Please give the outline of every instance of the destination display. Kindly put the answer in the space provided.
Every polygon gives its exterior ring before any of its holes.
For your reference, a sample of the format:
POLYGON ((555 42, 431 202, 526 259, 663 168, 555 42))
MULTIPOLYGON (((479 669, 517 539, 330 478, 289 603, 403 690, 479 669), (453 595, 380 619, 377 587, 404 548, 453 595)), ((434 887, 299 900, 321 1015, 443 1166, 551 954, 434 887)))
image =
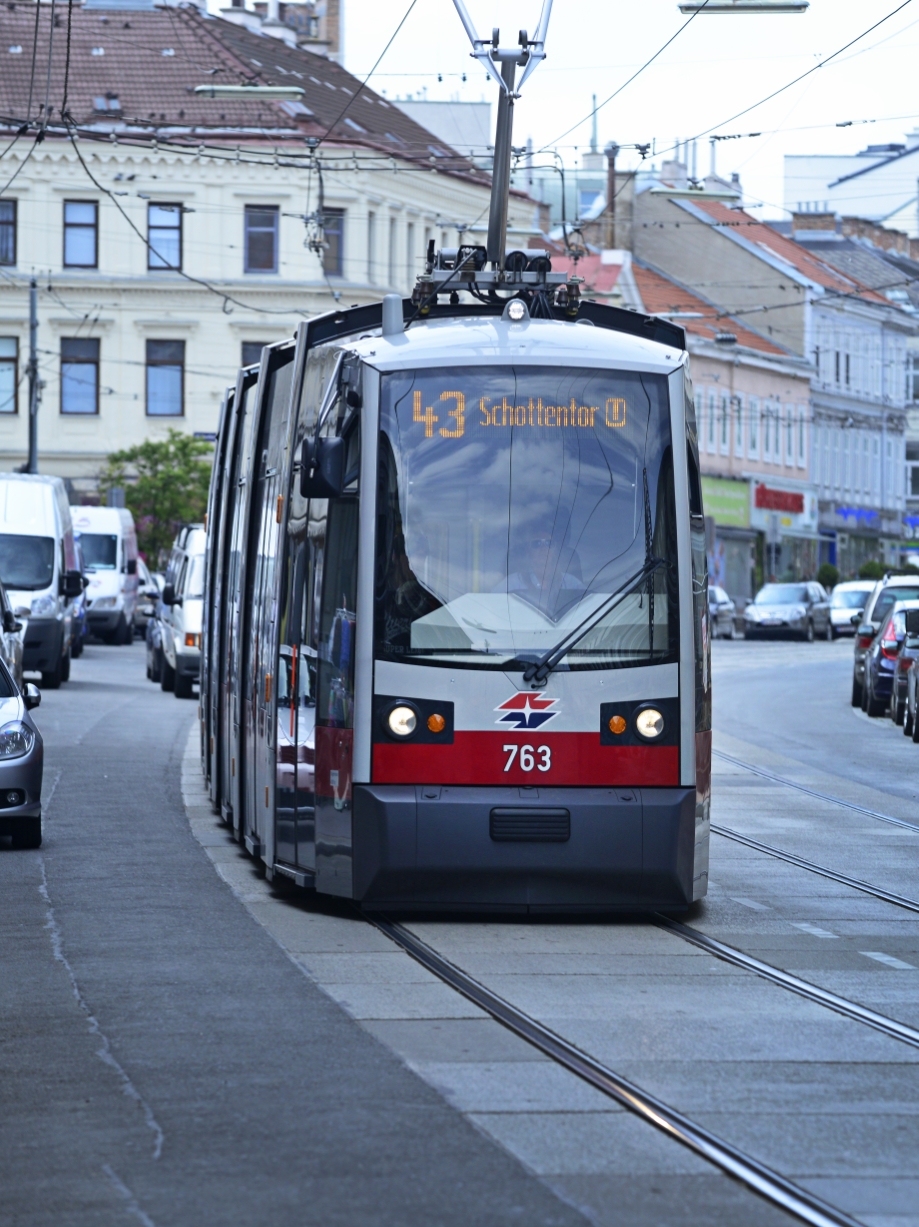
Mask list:
POLYGON ((609 397, 599 405, 582 404, 574 396, 565 404, 550 404, 541 397, 515 398, 482 396, 468 404, 465 394, 461 391, 445 389, 436 398, 434 404, 424 404, 427 399, 420 390, 413 391, 413 421, 424 426, 424 438, 463 438, 467 429, 508 428, 545 429, 596 430, 600 425, 615 429, 625 427, 627 420, 627 403, 624 397, 609 397))

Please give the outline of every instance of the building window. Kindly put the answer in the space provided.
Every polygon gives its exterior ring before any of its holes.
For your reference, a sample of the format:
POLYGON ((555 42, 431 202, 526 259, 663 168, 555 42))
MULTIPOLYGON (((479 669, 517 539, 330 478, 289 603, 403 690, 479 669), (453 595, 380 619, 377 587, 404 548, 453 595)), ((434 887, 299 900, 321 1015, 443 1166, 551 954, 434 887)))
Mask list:
POLYGON ((14 337, 0 337, 0 414, 12 414, 17 412, 18 352, 18 340, 14 337))
POLYGON ((709 391, 708 402, 708 416, 707 449, 709 453, 714 453, 716 449, 715 437, 716 425, 716 394, 713 389, 709 391))
POLYGON ((185 342, 180 340, 146 340, 146 412, 148 416, 182 416, 183 412, 185 342))
POLYGON ((397 227, 395 218, 390 218, 389 225, 388 275, 388 285, 391 286, 395 285, 396 277, 396 241, 397 227))
POLYGON ((748 416, 748 453, 751 458, 755 458, 758 454, 759 412, 759 399, 751 397, 749 401, 748 416))
POLYGON ((372 211, 368 213, 367 230, 367 278, 369 283, 373 284, 375 280, 376 231, 376 214, 372 211))
POLYGON ((13 266, 16 262, 16 238, 17 204, 16 200, 0 200, 0 265, 13 266))
POLYGON ((722 394, 721 398, 720 409, 721 420, 720 425, 720 450, 722 454, 728 454, 729 448, 729 433, 730 401, 727 394, 722 394))
POLYGON ((798 467, 805 467, 806 463, 806 408, 799 406, 798 415, 798 454, 797 459, 798 467))
POLYGON ((342 277, 344 273, 344 235, 345 211, 341 209, 326 209, 323 216, 323 232, 324 236, 323 269, 328 276, 342 277))
POLYGON ((841 368, 841 356, 839 351, 835 351, 835 381, 838 386, 840 384, 841 368))
POLYGON ((795 413, 793 405, 786 405, 786 449, 785 462, 788 467, 792 466, 794 462, 795 448, 794 431, 795 413))
POLYGON ((94 415, 99 413, 99 375, 100 343, 98 339, 86 338, 61 338, 61 413, 68 415, 94 415))
POLYGON ((276 273, 278 268, 279 211, 278 206, 246 205, 244 212, 244 269, 245 273, 262 272, 276 273))
POLYGON ((89 201, 64 201, 64 267, 96 268, 98 264, 98 203, 89 201))
POLYGON ((850 385, 851 369, 850 358, 850 354, 846 352, 845 359, 845 383, 848 388, 850 385))
POLYGON ((414 282, 415 242, 415 227, 414 223, 408 222, 406 229, 406 250, 405 254, 406 266, 406 286, 411 288, 414 282))
POLYGON ((182 206, 178 204, 152 204, 148 204, 148 269, 182 269, 182 206))
POLYGON ((775 402, 774 410, 775 414, 774 433, 773 431, 774 454, 773 459, 776 464, 782 464, 782 407, 780 402, 775 402))
POLYGON ((244 367, 259 364, 261 360, 261 355, 264 344, 260 341, 247 341, 243 340, 241 345, 242 357, 241 365, 244 367))
POLYGON ((772 407, 770 402, 767 402, 764 409, 763 416, 763 459, 768 462, 770 458, 770 453, 771 449, 770 445, 771 427, 772 407))

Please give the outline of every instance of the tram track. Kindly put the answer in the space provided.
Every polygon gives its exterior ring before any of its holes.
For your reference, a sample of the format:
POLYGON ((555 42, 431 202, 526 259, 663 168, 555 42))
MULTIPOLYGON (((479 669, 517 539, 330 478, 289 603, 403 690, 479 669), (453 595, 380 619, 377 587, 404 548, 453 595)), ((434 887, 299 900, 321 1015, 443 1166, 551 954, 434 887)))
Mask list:
MULTIPOLYGON (((774 1205, 813 1227, 861 1227, 858 1221, 709 1130, 592 1057, 467 974, 402 925, 380 916, 366 918, 417 962, 522 1039, 650 1125, 700 1156, 774 1205)), ((665 930, 671 924, 662 916, 657 921, 665 930)), ((913 1033, 918 1047, 919 1033, 913 1033)))
POLYGON ((772 782, 801 792, 812 797, 887 823, 919 833, 919 825, 895 817, 820 791, 778 775, 765 769, 746 762, 724 752, 712 749, 713 756, 772 782))

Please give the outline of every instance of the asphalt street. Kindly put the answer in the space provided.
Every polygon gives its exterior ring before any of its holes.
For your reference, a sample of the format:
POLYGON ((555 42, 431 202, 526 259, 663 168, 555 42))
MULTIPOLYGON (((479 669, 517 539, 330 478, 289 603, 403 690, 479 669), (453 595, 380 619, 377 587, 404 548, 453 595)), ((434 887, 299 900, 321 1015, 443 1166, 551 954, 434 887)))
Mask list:
MULTIPOLYGON (((144 680, 142 649, 91 646, 61 691, 47 694, 37 716, 46 741, 46 840, 41 852, 14 852, 0 840, 3 941, 0 1224, 432 1224, 593 1223, 600 1227, 677 1227, 684 1224, 765 1227, 793 1220, 528 1047, 412 960, 350 909, 262 879, 212 815, 202 788, 192 702, 176 700, 144 680)), ((571 922, 414 918, 409 927, 478 980, 621 1074, 869 1227, 919 1227, 919 1049, 725 962, 640 918, 571 922)), ((919 824, 915 783, 919 749, 888 721, 871 721, 848 705, 852 644, 714 644, 716 750, 713 795, 713 820, 724 828, 914 899, 919 897, 919 834, 815 797, 815 791, 919 824), (749 772, 744 762, 812 790, 806 794, 749 772)), ((696 930, 894 1020, 919 1030, 919 915, 716 834, 709 898, 687 918, 696 930)))

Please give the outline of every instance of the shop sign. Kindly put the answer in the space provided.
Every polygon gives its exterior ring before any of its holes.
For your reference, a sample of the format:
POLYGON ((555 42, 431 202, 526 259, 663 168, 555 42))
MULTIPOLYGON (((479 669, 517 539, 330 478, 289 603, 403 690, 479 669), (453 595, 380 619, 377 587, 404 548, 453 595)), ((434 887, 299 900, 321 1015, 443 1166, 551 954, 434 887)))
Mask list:
POLYGON ((742 528, 748 528, 750 523, 749 485, 747 481, 703 476, 702 482, 703 505, 706 516, 713 518, 718 526, 742 528))
POLYGON ((818 504, 816 492, 812 490, 792 489, 758 483, 752 489, 751 526, 763 532, 794 535, 799 534, 810 535, 816 533, 818 524, 818 504))

